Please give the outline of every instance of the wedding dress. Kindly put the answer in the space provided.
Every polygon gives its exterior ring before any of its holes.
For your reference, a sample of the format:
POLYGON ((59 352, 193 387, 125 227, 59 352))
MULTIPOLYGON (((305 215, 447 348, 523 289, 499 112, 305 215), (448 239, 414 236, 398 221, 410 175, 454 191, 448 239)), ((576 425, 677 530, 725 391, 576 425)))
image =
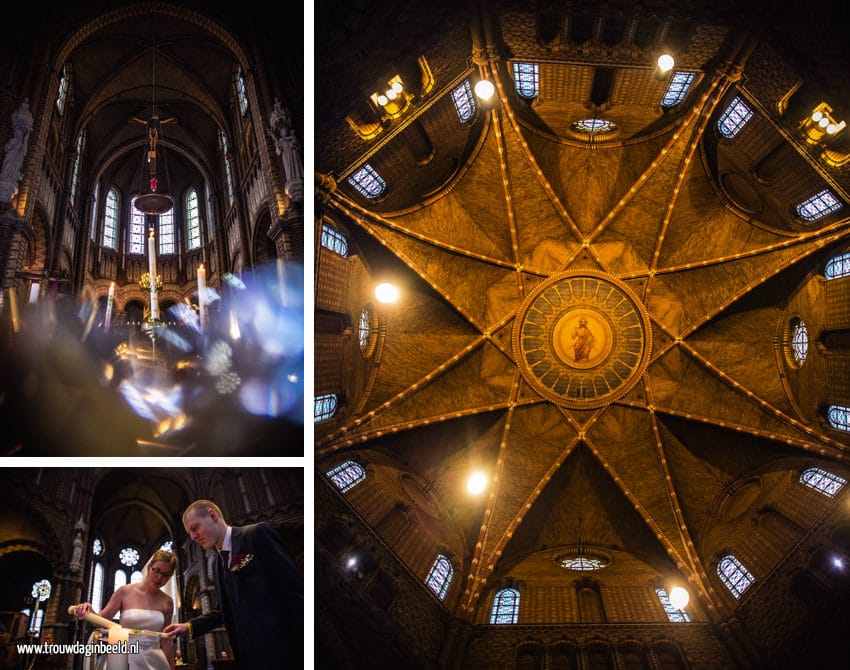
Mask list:
MULTIPOLYGON (((112 654, 101 657, 96 665, 96 670, 169 670, 170 666, 165 654, 161 649, 159 637, 136 634, 130 634, 129 644, 131 646, 138 642, 138 654, 112 654)), ((164 616, 162 612, 154 610, 130 608, 121 611, 120 624, 124 628, 160 632, 164 626, 164 616)))

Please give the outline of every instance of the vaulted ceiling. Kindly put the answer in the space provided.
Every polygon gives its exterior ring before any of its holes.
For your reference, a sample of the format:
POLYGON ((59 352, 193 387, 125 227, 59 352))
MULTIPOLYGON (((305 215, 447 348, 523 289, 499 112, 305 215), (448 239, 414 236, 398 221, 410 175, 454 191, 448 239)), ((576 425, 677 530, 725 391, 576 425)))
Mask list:
MULTIPOLYGON (((848 239, 847 206, 813 224, 795 216, 795 206, 824 187, 850 203, 850 174, 803 140, 798 127, 818 102, 828 101, 839 119, 850 114, 845 8, 828 4, 636 3, 410 3, 401 1, 345 10, 317 3, 316 162, 323 212, 348 235, 367 274, 364 284, 389 278, 402 289, 399 303, 380 308, 381 336, 375 357, 350 363, 369 372, 370 383, 351 389, 336 419, 316 426, 316 455, 320 468, 357 456, 417 475, 439 497, 464 538, 463 587, 454 612, 472 618, 489 584, 527 569, 556 548, 588 542, 637 557, 660 572, 675 572, 686 578, 709 617, 726 606, 709 578, 708 558, 723 545, 716 517, 731 488, 751 475, 787 472, 813 459, 848 463, 848 441, 819 422, 812 393, 799 393, 788 381, 788 304, 848 239), (667 110, 659 104, 670 80, 654 76, 655 59, 664 47, 676 54, 676 68, 697 73, 683 103, 667 110), (466 79, 494 81, 497 96, 463 124, 449 93, 466 79), (398 73, 410 86, 410 108, 396 119, 383 118, 367 98, 398 73), (733 140, 718 135, 717 119, 737 94, 754 109, 754 117, 733 140), (512 62, 539 62, 539 95, 531 102, 515 94, 512 62), (370 201, 347 181, 367 161, 388 185, 384 194, 370 201), (570 124, 589 118, 605 119, 619 128, 611 135, 580 134, 570 124), (473 468, 486 470, 490 488, 476 500, 464 488, 473 468), (591 348, 580 353, 581 328, 590 328, 591 348)), ((350 305, 363 303, 364 285, 349 286, 350 305)), ((847 152, 841 136, 830 149, 847 152)))

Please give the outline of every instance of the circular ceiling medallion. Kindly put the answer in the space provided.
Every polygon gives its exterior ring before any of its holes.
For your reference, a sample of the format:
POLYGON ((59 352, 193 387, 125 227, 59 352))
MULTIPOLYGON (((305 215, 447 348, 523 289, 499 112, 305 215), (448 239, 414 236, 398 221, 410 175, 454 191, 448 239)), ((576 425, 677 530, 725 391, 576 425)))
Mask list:
POLYGON ((625 284, 605 274, 589 270, 555 275, 538 286, 527 296, 520 309, 513 329, 513 346, 520 370, 526 380, 540 395, 562 406, 579 409, 600 407, 626 394, 637 382, 647 365, 651 348, 651 332, 649 316, 639 300, 625 284))

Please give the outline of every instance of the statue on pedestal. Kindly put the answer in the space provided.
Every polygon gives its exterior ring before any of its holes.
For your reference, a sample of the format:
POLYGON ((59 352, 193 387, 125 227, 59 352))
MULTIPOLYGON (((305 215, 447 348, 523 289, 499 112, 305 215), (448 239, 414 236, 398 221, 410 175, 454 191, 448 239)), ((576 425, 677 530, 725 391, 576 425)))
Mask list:
POLYGON ((17 194, 19 182, 22 176, 21 169, 27 150, 28 137, 33 125, 33 119, 29 109, 28 99, 24 99, 19 108, 11 115, 12 125, 12 135, 5 145, 5 151, 3 163, 0 172, 0 202, 11 202, 12 198, 17 194))
POLYGON ((303 201, 303 167, 300 144, 295 134, 290 113, 281 103, 279 99, 275 98, 273 110, 269 118, 271 127, 268 131, 275 143, 276 152, 281 158, 285 174, 285 191, 295 203, 303 201))

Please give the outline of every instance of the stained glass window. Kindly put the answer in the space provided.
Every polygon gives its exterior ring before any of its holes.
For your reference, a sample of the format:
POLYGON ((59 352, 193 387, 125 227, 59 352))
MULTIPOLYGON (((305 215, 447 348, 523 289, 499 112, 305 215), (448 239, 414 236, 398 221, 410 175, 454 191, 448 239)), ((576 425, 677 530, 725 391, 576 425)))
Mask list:
POLYGON ((336 394, 328 394, 324 395, 316 396, 314 400, 314 421, 318 423, 318 422, 326 420, 330 418, 335 414, 337 407, 337 398, 336 394))
POLYGON ((677 609, 672 603, 667 592, 662 588, 656 588, 655 591, 667 615, 670 622, 678 623, 681 622, 690 622, 691 620, 685 609, 677 609))
POLYGON ((816 221, 841 208, 843 203, 828 189, 825 189, 807 199, 797 206, 796 210, 798 215, 802 218, 808 221, 816 221))
POLYGON ((119 559, 123 566, 132 567, 138 564, 140 557, 139 552, 134 548, 130 547, 126 547, 119 552, 119 559))
MULTIPOLYGON (((116 569, 114 576, 114 591, 121 587, 127 584, 127 575, 123 569, 116 569)), ((116 618, 118 615, 116 612, 116 618)))
POLYGON ((193 188, 188 191, 186 198, 186 220, 188 247, 190 250, 200 248, 201 244, 200 222, 197 191, 193 188))
POLYGON ((81 132, 77 141, 71 179, 69 197, 71 206, 74 206, 76 197, 79 175, 79 171, 83 146, 83 135, 81 132))
POLYGON ((566 556, 559 560, 560 565, 567 569, 578 571, 590 571, 600 569, 608 565, 608 561, 601 558, 583 555, 579 556, 566 556))
POLYGON ((802 365, 806 358, 808 350, 808 333, 806 325, 804 321, 800 319, 796 319, 792 321, 791 343, 791 348, 794 360, 798 365, 802 365))
POLYGON ((475 102, 472 93, 470 84, 468 80, 464 80, 461 84, 454 89, 451 94, 459 117, 462 123, 469 121, 473 116, 476 110, 475 102))
POLYGON ((347 257, 348 253, 348 246, 346 238, 341 233, 331 226, 327 224, 322 225, 321 245, 343 257, 347 257))
POLYGON ((845 431, 850 431, 850 408, 834 405, 829 407, 827 414, 830 425, 834 428, 845 431))
POLYGON ((143 575, 141 571, 137 570, 131 574, 130 581, 131 584, 141 583, 143 580, 143 575))
POLYGON ((235 85, 241 114, 245 115, 248 108, 248 102, 246 94, 244 74, 240 66, 237 72, 235 80, 235 85))
POLYGON ((91 604, 94 611, 99 612, 102 608, 104 577, 104 566, 99 562, 97 562, 94 567, 92 591, 90 599, 91 604))
POLYGON ((514 624, 518 622, 518 614, 520 595, 518 590, 511 588, 499 590, 495 595, 491 609, 490 620, 490 624, 514 624))
POLYGON ((850 252, 847 252, 834 257, 829 260, 825 269, 825 277, 828 279, 834 279, 842 277, 850 276, 850 252))
POLYGON ((57 109, 60 115, 64 112, 64 106, 69 86, 69 80, 70 78, 67 71, 67 67, 63 66, 63 67, 59 82, 58 93, 56 103, 57 109))
POLYGON ((528 99, 532 99, 538 96, 539 92, 539 66, 537 63, 521 62, 513 62, 513 68, 514 80, 517 93, 521 96, 528 99))
POLYGON ((171 552, 173 552, 173 541, 171 540, 167 540, 160 546, 160 550, 171 552))
POLYGON ((753 116, 753 111, 745 104, 741 98, 736 96, 721 115, 718 121, 718 129, 720 134, 727 139, 734 138, 753 116))
POLYGON ((372 309, 370 305, 366 305, 362 310, 358 326, 358 332, 359 342, 361 349, 364 353, 368 351, 371 337, 371 331, 372 309))
POLYGON ((800 481, 810 488, 814 489, 831 498, 835 496, 843 487, 847 482, 847 480, 835 474, 819 468, 813 467, 804 471, 800 477, 800 481))
POLYGON ((684 99, 695 77, 695 73, 691 72, 677 71, 672 76, 661 102, 662 107, 669 108, 677 105, 684 99))
POLYGON ((158 215, 159 231, 159 239, 158 241, 159 253, 163 255, 170 255, 175 253, 174 230, 174 207, 170 211, 158 215))
POLYGON ((743 593, 750 587, 755 580, 753 576, 734 555, 729 554, 723 557, 720 561, 717 567, 717 574, 735 598, 740 598, 743 593))
POLYGON ((101 539, 96 537, 93 541, 92 546, 92 552, 94 556, 101 556, 103 553, 103 545, 101 539))
POLYGON ((233 181, 230 162, 228 144, 224 132, 219 128, 219 138, 222 151, 228 197, 231 205, 234 203, 234 194, 233 181))
POLYGON ((575 131, 590 134, 612 132, 618 128, 614 123, 604 119, 592 118, 588 118, 572 123, 571 128, 575 131))
POLYGON ((146 253, 145 232, 145 214, 136 209, 135 204, 137 196, 134 196, 131 201, 130 210, 129 241, 128 254, 142 255, 146 253))
POLYGON ((364 196, 371 199, 380 196, 386 188, 386 182, 369 164, 365 164, 350 177, 348 178, 348 182, 353 186, 364 196))
POLYGON ((99 181, 95 183, 95 187, 92 204, 90 224, 90 238, 93 242, 96 240, 97 215, 99 200, 99 193, 100 183, 99 181))
POLYGON ((349 490, 365 479, 366 475, 364 468, 354 461, 348 460, 336 466, 326 473, 338 489, 342 492, 349 490))
POLYGON ((119 200, 118 191, 114 188, 110 188, 106 199, 104 213, 103 246, 112 249, 116 249, 116 243, 118 223, 119 200))
POLYGON ((437 596, 440 600, 444 599, 447 593, 453 577, 453 569, 448 559, 444 555, 439 555, 431 569, 426 579, 426 584, 437 596))

